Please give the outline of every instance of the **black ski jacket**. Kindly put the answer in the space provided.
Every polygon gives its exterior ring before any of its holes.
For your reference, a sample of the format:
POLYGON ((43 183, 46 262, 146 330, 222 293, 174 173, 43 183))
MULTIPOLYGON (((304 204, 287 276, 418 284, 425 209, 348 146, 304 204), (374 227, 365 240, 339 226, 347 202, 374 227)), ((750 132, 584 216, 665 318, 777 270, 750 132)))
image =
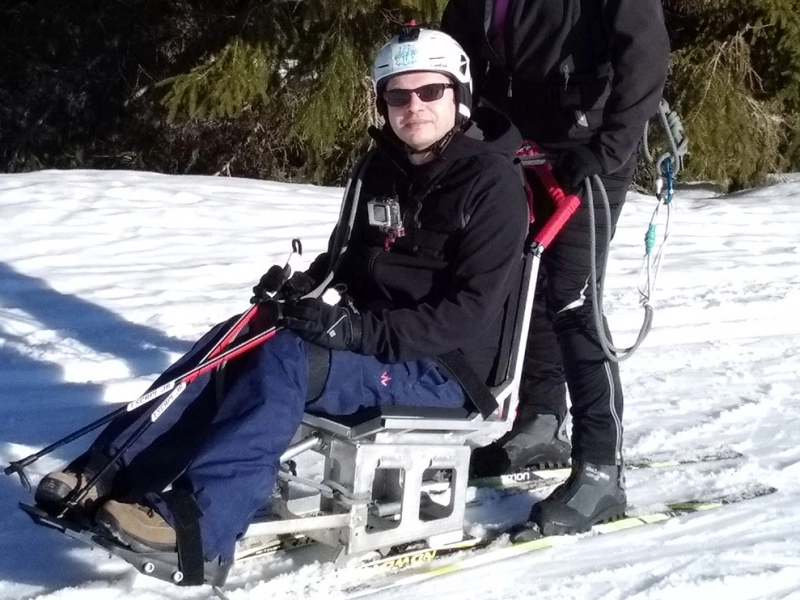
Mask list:
MULTIPOLYGON (((474 112, 475 122, 464 132, 455 133, 439 157, 427 164, 415 167, 408 162, 397 138, 387 128, 376 134, 377 148, 363 176, 363 185, 352 233, 333 282, 343 284, 362 318, 362 346, 354 350, 391 362, 402 362, 460 350, 473 370, 485 381, 490 375, 498 348, 506 302, 521 273, 522 249, 529 225, 526 196, 513 157, 522 140, 517 130, 505 117, 485 108, 474 112), (372 199, 398 199, 405 232, 387 245, 387 235, 368 222, 367 203, 372 199)), ((316 259, 307 273, 317 282, 325 276, 328 262, 327 252, 316 259)))
POLYGON ((509 116, 525 138, 536 141, 546 149, 556 150, 585 145, 593 152, 604 173, 612 173, 628 160, 643 134, 645 123, 656 113, 666 79, 669 56, 669 43, 659 0, 507 0, 508 9, 502 27, 495 12, 499 0, 450 0, 443 14, 442 29, 456 39, 470 56, 476 100, 494 107, 509 116), (503 32, 502 40, 496 35, 500 26, 503 32))

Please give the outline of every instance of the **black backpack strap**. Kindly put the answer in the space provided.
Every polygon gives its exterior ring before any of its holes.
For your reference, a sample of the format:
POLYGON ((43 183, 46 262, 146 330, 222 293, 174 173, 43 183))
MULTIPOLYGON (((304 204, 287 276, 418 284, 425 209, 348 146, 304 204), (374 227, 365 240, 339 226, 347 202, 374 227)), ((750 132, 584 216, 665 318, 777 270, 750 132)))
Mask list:
POLYGON ((460 384, 466 395, 486 420, 499 407, 497 401, 487 386, 478 376, 460 351, 454 350, 438 356, 437 359, 440 365, 460 384))
POLYGON ((205 570, 199 521, 202 513, 193 494, 186 489, 174 488, 171 490, 160 494, 175 519, 179 568, 184 576, 179 585, 186 586, 204 585, 205 570))
POLYGON ((340 210, 340 214, 329 245, 329 263, 325 275, 336 272, 349 242, 359 205, 363 175, 373 158, 377 154, 377 150, 373 148, 360 158, 357 164, 352 170, 346 185, 344 198, 340 210))

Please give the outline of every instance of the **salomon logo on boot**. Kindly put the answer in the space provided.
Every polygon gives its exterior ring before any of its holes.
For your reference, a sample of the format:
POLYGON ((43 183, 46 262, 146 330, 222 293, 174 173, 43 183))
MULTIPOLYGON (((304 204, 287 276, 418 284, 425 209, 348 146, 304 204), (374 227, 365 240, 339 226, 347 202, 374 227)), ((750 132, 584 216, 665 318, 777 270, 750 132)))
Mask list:
POLYGON ((606 481, 606 482, 610 480, 610 475, 594 467, 593 465, 587 463, 583 466, 585 466, 585 476, 594 481, 599 483, 600 482, 606 481))

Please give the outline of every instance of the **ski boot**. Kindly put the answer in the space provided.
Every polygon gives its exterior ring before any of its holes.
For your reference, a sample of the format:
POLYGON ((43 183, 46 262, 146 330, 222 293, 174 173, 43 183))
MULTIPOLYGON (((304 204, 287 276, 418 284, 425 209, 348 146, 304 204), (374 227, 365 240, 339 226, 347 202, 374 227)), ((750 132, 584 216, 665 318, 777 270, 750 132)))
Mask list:
POLYGON ((597 523, 615 520, 623 516, 627 505, 622 469, 620 465, 600 465, 574 460, 570 477, 549 496, 532 507, 529 520, 512 538, 514 542, 525 541, 544 536, 580 533, 587 531, 597 523))
POLYGON ((49 473, 42 478, 37 486, 34 498, 36 506, 51 516, 65 516, 70 520, 85 527, 91 525, 93 514, 105 498, 110 494, 115 476, 118 469, 115 465, 108 466, 108 457, 90 451, 78 457, 63 470, 49 473), (75 502, 76 491, 81 490, 100 472, 104 473, 86 492, 79 500, 75 502))
POLYGON ((154 509, 145 505, 133 503, 124 503, 113 500, 109 500, 100 507, 95 518, 96 522, 107 531, 109 535, 134 551, 143 553, 152 552, 177 552, 177 537, 175 529, 154 509))
POLYGON ((566 416, 551 414, 535 414, 528 420, 516 423, 511 431, 497 441, 487 446, 475 449, 472 453, 470 468, 472 477, 488 477, 513 472, 527 468, 537 469, 566 467, 570 462, 571 445, 567 435, 566 416))
POLYGON ((78 502, 71 505, 67 505, 74 492, 85 485, 91 477, 83 473, 77 473, 69 470, 52 472, 44 476, 37 486, 34 498, 35 504, 47 513, 53 516, 63 513, 65 509, 69 509, 73 517, 79 516, 83 520, 87 519, 94 509, 102 494, 98 485, 92 486, 78 502))

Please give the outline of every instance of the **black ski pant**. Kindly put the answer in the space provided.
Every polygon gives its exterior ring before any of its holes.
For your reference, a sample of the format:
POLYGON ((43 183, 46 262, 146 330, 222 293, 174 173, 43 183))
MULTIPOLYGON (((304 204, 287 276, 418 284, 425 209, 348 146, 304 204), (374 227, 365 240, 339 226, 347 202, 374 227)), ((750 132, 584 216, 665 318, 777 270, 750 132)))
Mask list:
MULTIPOLYGON (((574 459, 599 464, 617 464, 621 462, 623 397, 620 381, 618 364, 607 358, 600 344, 593 309, 594 297, 591 283, 590 220, 587 193, 583 190, 581 206, 543 255, 534 303, 523 367, 517 421, 525 422, 537 414, 566 415, 566 392, 568 388, 571 402, 572 426, 572 455, 574 459)), ((636 154, 616 173, 601 177, 610 203, 612 236, 635 171, 636 159, 636 154)), ((609 225, 606 218, 601 194, 593 182, 596 238, 597 286, 601 284, 603 262, 607 253, 606 236, 609 225)), ((535 198, 547 197, 537 181, 531 181, 535 198)), ((603 316, 603 325, 610 338, 606 320, 603 316)))

